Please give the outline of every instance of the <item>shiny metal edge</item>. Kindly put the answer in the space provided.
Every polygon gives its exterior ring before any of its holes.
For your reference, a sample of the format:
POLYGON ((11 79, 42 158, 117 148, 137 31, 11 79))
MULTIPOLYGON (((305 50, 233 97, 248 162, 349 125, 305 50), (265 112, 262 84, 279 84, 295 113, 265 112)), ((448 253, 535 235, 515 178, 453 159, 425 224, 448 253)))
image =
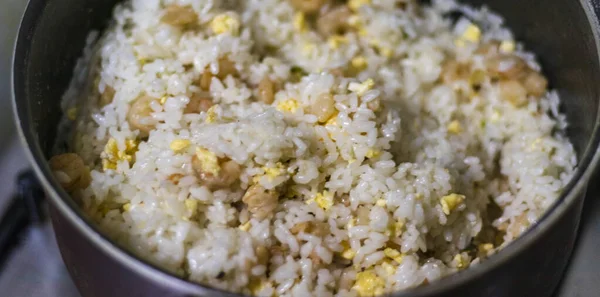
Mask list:
MULTIPOLYGON (((101 250, 137 273, 155 282, 177 290, 184 294, 194 295, 243 297, 244 295, 229 292, 185 280, 141 259, 118 246, 100 232, 75 204, 68 195, 58 184, 52 176, 42 152, 34 139, 34 135, 25 132, 24 126, 28 127, 29 115, 28 107, 17 106, 17 82, 23 93, 25 88, 23 77, 17 78, 17 67, 26 66, 16 60, 28 52, 23 40, 27 33, 33 31, 45 4, 39 1, 31 0, 24 11, 14 46, 11 76, 12 96, 12 106, 20 141, 25 147, 26 155, 52 203, 69 221, 101 250), (25 27, 26 20, 30 23, 25 27)), ((597 149, 600 142, 600 111, 599 109, 592 136, 572 179, 561 196, 540 219, 537 223, 501 251, 480 264, 458 273, 437 280, 429 285, 405 290, 390 295, 396 297, 414 297, 434 295, 462 284, 501 265, 536 241, 540 235, 554 223, 574 201, 584 195, 587 188, 587 182, 600 162, 600 150, 597 149)), ((596 60, 600 62, 600 24, 592 3, 597 0, 578 0, 586 15, 593 33, 597 52, 596 60)), ((24 97, 25 93, 18 96, 24 97)))

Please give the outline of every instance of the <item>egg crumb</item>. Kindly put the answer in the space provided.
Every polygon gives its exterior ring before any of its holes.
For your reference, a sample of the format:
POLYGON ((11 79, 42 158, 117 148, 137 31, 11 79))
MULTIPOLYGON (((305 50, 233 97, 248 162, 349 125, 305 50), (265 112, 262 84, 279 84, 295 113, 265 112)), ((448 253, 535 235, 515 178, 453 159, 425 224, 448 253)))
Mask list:
POLYGON ((207 110, 206 115, 205 123, 213 123, 216 121, 218 114, 217 116, 217 111, 218 105, 213 105, 207 110))
POLYGON ((162 96, 159 101, 161 105, 164 105, 166 102, 168 97, 166 96, 162 96))
POLYGON ((67 118, 72 121, 76 119, 78 110, 74 107, 67 110, 67 118))
POLYGON ((212 174, 216 176, 220 172, 220 168, 217 156, 212 152, 206 149, 202 148, 196 148, 196 156, 200 162, 202 171, 212 174))
POLYGON ((361 6, 368 5, 371 3, 371 0, 349 0, 348 2, 348 6, 351 10, 356 11, 360 9, 361 6))
POLYGON ((378 277, 374 270, 369 269, 364 271, 357 273, 356 278, 356 282, 352 288, 362 297, 367 296, 373 296, 382 294, 385 286, 385 281, 378 277))
POLYGON ((248 289, 250 290, 252 294, 256 296, 257 295, 268 286, 271 285, 269 284, 271 283, 264 279, 258 279, 253 277, 250 281, 248 285, 248 289))
POLYGON ((126 212, 130 211, 131 207, 131 204, 129 203, 127 203, 123 205, 122 208, 122 209, 126 212))
POLYGON ((267 176, 270 181, 272 181, 277 177, 282 175, 286 173, 286 170, 284 165, 280 162, 279 162, 274 166, 276 167, 263 167, 264 172, 265 170, 265 175, 267 176))
POLYGON ((356 254, 356 251, 352 250, 348 242, 347 241, 343 241, 341 244, 344 249, 341 254, 341 255, 344 259, 351 260, 353 259, 356 254))
POLYGON ((327 125, 336 126, 337 124, 337 117, 339 112, 337 110, 334 115, 330 116, 332 117, 326 121, 325 125, 327 125))
POLYGON ((440 202, 442 207, 443 212, 447 215, 448 215, 465 200, 466 196, 453 193, 452 194, 442 197, 440 202))
POLYGON ((333 206, 333 193, 332 193, 328 191, 323 191, 323 193, 317 193, 315 197, 310 199, 306 201, 306 204, 310 204, 314 202, 321 208, 325 210, 327 210, 331 207, 333 206))
POLYGON ((462 39, 470 42, 475 43, 479 42, 481 37, 481 29, 477 26, 473 24, 469 24, 465 30, 462 35, 462 39))
POLYGON ((485 71, 481 69, 476 69, 469 77, 469 82, 470 86, 476 88, 474 87, 480 86, 485 82, 486 76, 486 71, 485 71))
POLYGON ((387 205, 387 201, 384 199, 379 199, 376 201, 376 205, 381 207, 385 207, 387 205))
POLYGON ((386 248, 384 251, 384 255, 389 258, 393 260, 399 264, 402 263, 403 257, 403 255, 398 251, 392 248, 386 248))
POLYGON ((354 57, 351 61, 351 66, 355 69, 359 71, 361 71, 367 68, 368 64, 368 63, 365 57, 363 56, 356 56, 358 57, 354 57))
POLYGON ((302 32, 305 31, 306 31, 307 27, 306 26, 306 21, 305 14, 301 12, 297 12, 294 16, 294 20, 293 24, 295 29, 302 32))
POLYGON ((251 222, 249 221, 245 223, 240 225, 239 228, 241 230, 245 232, 247 232, 251 227, 251 222))
POLYGON ((186 209, 193 213, 197 210, 198 204, 198 200, 194 199, 186 199, 184 202, 186 209))
POLYGON ((333 206, 333 194, 328 191, 323 191, 323 193, 318 193, 315 198, 315 201, 322 209, 327 210, 331 207, 333 206))
POLYGON ((361 19, 360 15, 356 14, 352 14, 348 19, 348 24, 351 26, 355 28, 359 28, 363 26, 363 23, 361 19))
POLYGON ((299 106, 298 102, 294 99, 286 99, 288 100, 284 100, 278 103, 276 109, 282 112, 287 112, 294 113, 298 110, 299 106))
POLYGON ((514 42, 510 40, 504 40, 506 41, 502 41, 499 48, 501 52, 506 53, 511 53, 515 51, 516 46, 514 42))
POLYGON ((486 244, 481 244, 478 246, 478 250, 479 254, 486 255, 491 251, 494 249, 494 245, 490 243, 484 243, 486 244))
POLYGON ((376 158, 380 156, 381 155, 381 151, 376 149, 369 149, 366 154, 365 156, 368 158, 376 158))
POLYGON ((134 162, 134 156, 137 151, 139 141, 129 139, 125 141, 125 146, 126 146, 124 151, 119 149, 116 139, 110 138, 107 142, 105 146, 104 150, 101 156, 102 160, 103 170, 116 170, 118 162, 122 161, 126 161, 130 163, 134 162))
POLYGON ((240 27, 240 23, 238 19, 230 14, 221 14, 214 17, 210 24, 210 27, 215 34, 223 34, 228 33, 232 35, 238 35, 240 27))
POLYGON ((353 82, 349 84, 348 90, 349 90, 356 93, 360 96, 364 95, 365 93, 373 88, 375 84, 373 79, 370 78, 364 81, 365 82, 359 83, 353 82))
POLYGON ((382 262, 381 266, 384 270, 388 276, 391 275, 392 275, 396 272, 396 268, 388 261, 387 260, 382 262))
POLYGON ((356 222, 356 219, 354 217, 350 218, 350 219, 346 225, 346 226, 348 229, 354 227, 356 222))
POLYGON ((396 237, 400 236, 403 232, 404 227, 405 225, 404 221, 400 220, 395 222, 394 221, 393 228, 394 236, 396 237))
POLYGON ((384 57, 389 58, 393 56, 393 50, 387 47, 378 47, 379 52, 380 52, 384 57))
POLYGON ((117 166, 117 164, 106 159, 103 159, 102 162, 102 166, 104 171, 109 170, 116 170, 117 166))
POLYGON ((191 141, 186 139, 176 139, 171 142, 170 147, 171 150, 177 153, 179 153, 183 151, 188 148, 191 144, 191 141))
POLYGON ((333 35, 328 38, 328 43, 329 47, 333 49, 337 49, 343 44, 347 43, 348 41, 348 40, 345 36, 339 35, 333 35))
POLYGON ((454 134, 458 134, 462 132, 462 127, 459 121, 455 120, 453 120, 447 127, 447 131, 450 133, 454 134))
POLYGON ((467 267, 469 263, 468 263, 467 259, 460 254, 457 254, 453 259, 454 264, 455 264, 458 269, 462 269, 467 267))

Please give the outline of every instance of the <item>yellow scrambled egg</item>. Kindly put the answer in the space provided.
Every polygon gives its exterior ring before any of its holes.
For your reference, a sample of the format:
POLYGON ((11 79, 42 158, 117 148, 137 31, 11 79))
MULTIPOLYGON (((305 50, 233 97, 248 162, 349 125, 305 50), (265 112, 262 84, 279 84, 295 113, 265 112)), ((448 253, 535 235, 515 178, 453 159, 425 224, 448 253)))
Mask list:
POLYGON ((347 224, 346 225, 346 226, 348 229, 354 227, 356 223, 356 219, 353 217, 351 217, 347 224))
POLYGON ((442 197, 440 202, 444 213, 448 215, 465 200, 466 196, 453 193, 452 194, 442 197))
POLYGON ((331 207, 333 206, 333 193, 332 193, 328 191, 323 191, 323 193, 317 193, 315 197, 306 201, 307 204, 312 204, 310 203, 314 202, 321 208, 325 210, 327 210, 331 207))
POLYGON ((131 164, 134 160, 134 156, 137 151, 139 142, 138 141, 129 139, 125 141, 126 147, 124 151, 119 150, 117 142, 114 138, 110 138, 107 142, 105 146, 104 151, 102 155, 102 163, 104 171, 109 169, 116 170, 118 162, 123 161, 127 161, 131 164))
POLYGON ((356 56, 358 57, 354 57, 351 61, 351 65, 355 70, 360 71, 361 71, 367 68, 368 64, 368 63, 365 57, 363 56, 356 56))
POLYGON ((184 202, 186 209, 192 212, 193 213, 197 210, 198 206, 198 200, 194 199, 186 199, 184 202))
POLYGON ((392 57, 394 53, 392 49, 385 47, 378 47, 379 53, 380 53, 385 57, 389 58, 392 57))
POLYGON ((478 250, 479 254, 486 255, 491 251, 494 249, 494 245, 490 243, 484 243, 486 244, 481 244, 478 246, 478 250))
POLYGON ((365 156, 368 158, 376 158, 380 156, 381 155, 381 151, 376 149, 369 149, 366 154, 365 156))
POLYGON ((348 40, 345 36, 341 35, 333 35, 328 38, 328 43, 329 47, 333 49, 337 49, 343 44, 347 43, 348 41, 348 40))
POLYGON ((362 20, 360 15, 356 14, 352 14, 348 19, 348 24, 353 27, 358 29, 359 28, 364 26, 364 24, 362 20))
POLYGON ((515 51, 516 46, 514 42, 510 40, 506 40, 501 42, 500 47, 499 47, 501 52, 507 53, 511 53, 515 51))
POLYGON ((384 199, 379 199, 376 201, 376 205, 381 207, 385 207, 387 205, 387 201, 384 199))
POLYGON ((282 112, 287 112, 294 113, 298 110, 299 106, 298 102, 294 99, 286 99, 288 100, 284 100, 278 103, 276 109, 282 112))
POLYGON ((396 271, 396 269, 394 265, 389 262, 391 261, 385 260, 381 263, 381 267, 383 268, 387 275, 393 275, 396 271))
POLYGON ((344 259, 351 260, 353 259, 356 254, 356 251, 352 250, 348 242, 347 241, 343 241, 341 244, 344 249, 341 254, 341 255, 344 259))
POLYGON ((384 293, 385 281, 377 276, 374 270, 369 269, 362 272, 357 273, 356 277, 356 281, 353 288, 361 297, 368 296, 373 296, 380 295, 384 293))
POLYGON ((455 45, 459 47, 463 47, 465 46, 467 42, 476 43, 480 42, 481 36, 481 29, 477 26, 474 24, 469 24, 465 30, 462 33, 461 37, 456 40, 455 41, 455 45))
POLYGON ((479 27, 473 24, 470 24, 465 30, 462 35, 462 39, 475 43, 479 42, 479 41, 481 37, 481 31, 479 27))
POLYGON ((285 174, 286 172, 285 166, 280 162, 279 162, 274 166, 276 167, 262 167, 265 172, 265 176, 267 176, 270 181, 277 177, 285 174))
POLYGON ((405 224, 403 220, 397 220, 399 221, 392 222, 389 224, 387 230, 383 233, 387 236, 391 238, 398 237, 403 233, 405 224))
POLYGON ((217 118, 217 114, 216 110, 218 105, 213 105, 207 110, 206 115, 205 123, 213 123, 215 122, 217 118))
POLYGON ((454 134, 458 134, 462 132, 462 127, 459 121, 455 120, 454 119, 447 127, 447 131, 450 133, 454 134))
POLYGON ((248 287, 252 294, 256 296, 257 295, 264 289, 268 286, 270 286, 270 282, 264 279, 258 279, 254 277, 249 281, 248 287))
POLYGON ((164 105, 166 102, 168 97, 166 96, 162 96, 159 101, 160 103, 160 104, 164 105))
POLYGON ((305 14, 301 12, 297 12, 294 16, 294 19, 293 24, 295 29, 301 32, 306 31, 307 28, 306 23, 305 14))
POLYGON ((126 212, 130 211, 131 207, 131 204, 129 203, 124 204, 122 207, 124 209, 122 210, 126 212))
POLYGON ((191 141, 186 139, 176 139, 171 142, 170 147, 171 150, 177 153, 181 153, 191 145, 191 141))
POLYGON ((403 233, 404 228, 405 224, 404 221, 400 220, 394 222, 393 226, 394 236, 397 237, 403 233))
POLYGON ((453 259, 453 261, 458 269, 462 269, 467 267, 469 264, 467 260, 461 254, 457 254, 453 259))
POLYGON ((239 33, 240 25, 239 20, 232 16, 228 14, 221 14, 216 16, 211 22, 210 26, 214 33, 221 34, 228 33, 232 35, 236 35, 239 33))
POLYGON ((329 125, 336 126, 337 124, 338 111, 336 111, 334 115, 330 116, 332 117, 326 121, 325 125, 329 125))
POLYGON ((399 264, 402 263, 403 257, 403 256, 400 252, 395 249, 391 248, 386 248, 384 251, 384 255, 389 258, 395 261, 399 264))
POLYGON ((356 11, 360 9, 363 5, 367 5, 371 3, 371 0, 349 0, 348 2, 348 6, 351 10, 356 11))
POLYGON ((487 75, 486 76, 486 71, 482 69, 476 69, 469 77, 469 82, 470 86, 474 87, 475 86, 479 86, 484 83, 487 75))
POLYGON ((217 156, 212 152, 208 150, 201 148, 196 148, 196 156, 200 162, 202 167, 201 166, 202 171, 213 174, 215 176, 219 174, 221 168, 220 168, 217 156))
POLYGON ((373 88, 375 84, 373 79, 370 78, 364 81, 365 82, 359 83, 353 82, 349 84, 348 90, 349 90, 356 93, 360 96, 364 95, 365 93, 373 88))
POLYGON ((243 231, 246 232, 251 228, 251 222, 249 221, 245 223, 240 225, 238 228, 243 231))

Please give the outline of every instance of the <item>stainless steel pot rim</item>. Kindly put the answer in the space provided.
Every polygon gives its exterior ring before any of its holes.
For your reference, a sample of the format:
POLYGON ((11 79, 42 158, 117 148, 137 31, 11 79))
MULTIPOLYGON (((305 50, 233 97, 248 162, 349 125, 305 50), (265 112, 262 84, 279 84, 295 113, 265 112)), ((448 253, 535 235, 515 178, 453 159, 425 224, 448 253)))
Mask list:
MULTIPOLYGON (((18 105, 17 98, 25 98, 24 71, 19 69, 25 69, 29 43, 27 38, 35 29, 37 22, 45 7, 45 0, 31 0, 24 13, 15 45, 12 73, 13 99, 13 111, 16 117, 18 133, 30 161, 52 204, 92 242, 104 252, 123 264, 129 269, 155 282, 193 296, 199 294, 210 296, 242 296, 185 280, 139 258, 115 244, 98 230, 54 179, 41 149, 35 139, 35 133, 30 129, 31 121, 28 107, 24 104, 18 105)), ((436 281, 426 286, 401 291, 391 295, 397 297, 432 296, 476 278, 492 270, 531 245, 553 224, 578 196, 585 193, 587 182, 600 161, 600 117, 596 120, 592 136, 573 178, 561 196, 539 221, 522 235, 498 253, 478 265, 436 281)), ((592 5, 589 1, 579 0, 586 14, 594 35, 596 50, 600 50, 600 26, 592 5)), ((600 52, 594 59, 600 59, 600 52)))

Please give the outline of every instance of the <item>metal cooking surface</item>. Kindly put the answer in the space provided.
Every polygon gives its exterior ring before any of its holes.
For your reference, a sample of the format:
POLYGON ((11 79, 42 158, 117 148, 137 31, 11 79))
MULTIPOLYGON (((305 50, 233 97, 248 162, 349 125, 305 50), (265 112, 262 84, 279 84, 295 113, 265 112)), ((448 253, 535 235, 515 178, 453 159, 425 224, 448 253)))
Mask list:
MULTIPOLYGON (((5 296, 32 297, 80 297, 77 292, 61 260, 54 238, 51 226, 47 223, 29 230, 15 250, 11 254, 0 271, 0 295, 5 296)), ((3 187, 0 193, 0 214, 4 213, 4 208, 7 202, 13 196, 17 173, 27 167, 27 161, 15 135, 12 120, 10 102, 10 56, 18 22, 26 0, 0 0, 0 70, 0 130, 0 177, 3 187)), ((598 296, 600 291, 600 257, 596 251, 600 251, 600 190, 599 177, 592 179, 585 206, 583 219, 578 242, 561 286, 554 297, 579 297, 598 296)))

